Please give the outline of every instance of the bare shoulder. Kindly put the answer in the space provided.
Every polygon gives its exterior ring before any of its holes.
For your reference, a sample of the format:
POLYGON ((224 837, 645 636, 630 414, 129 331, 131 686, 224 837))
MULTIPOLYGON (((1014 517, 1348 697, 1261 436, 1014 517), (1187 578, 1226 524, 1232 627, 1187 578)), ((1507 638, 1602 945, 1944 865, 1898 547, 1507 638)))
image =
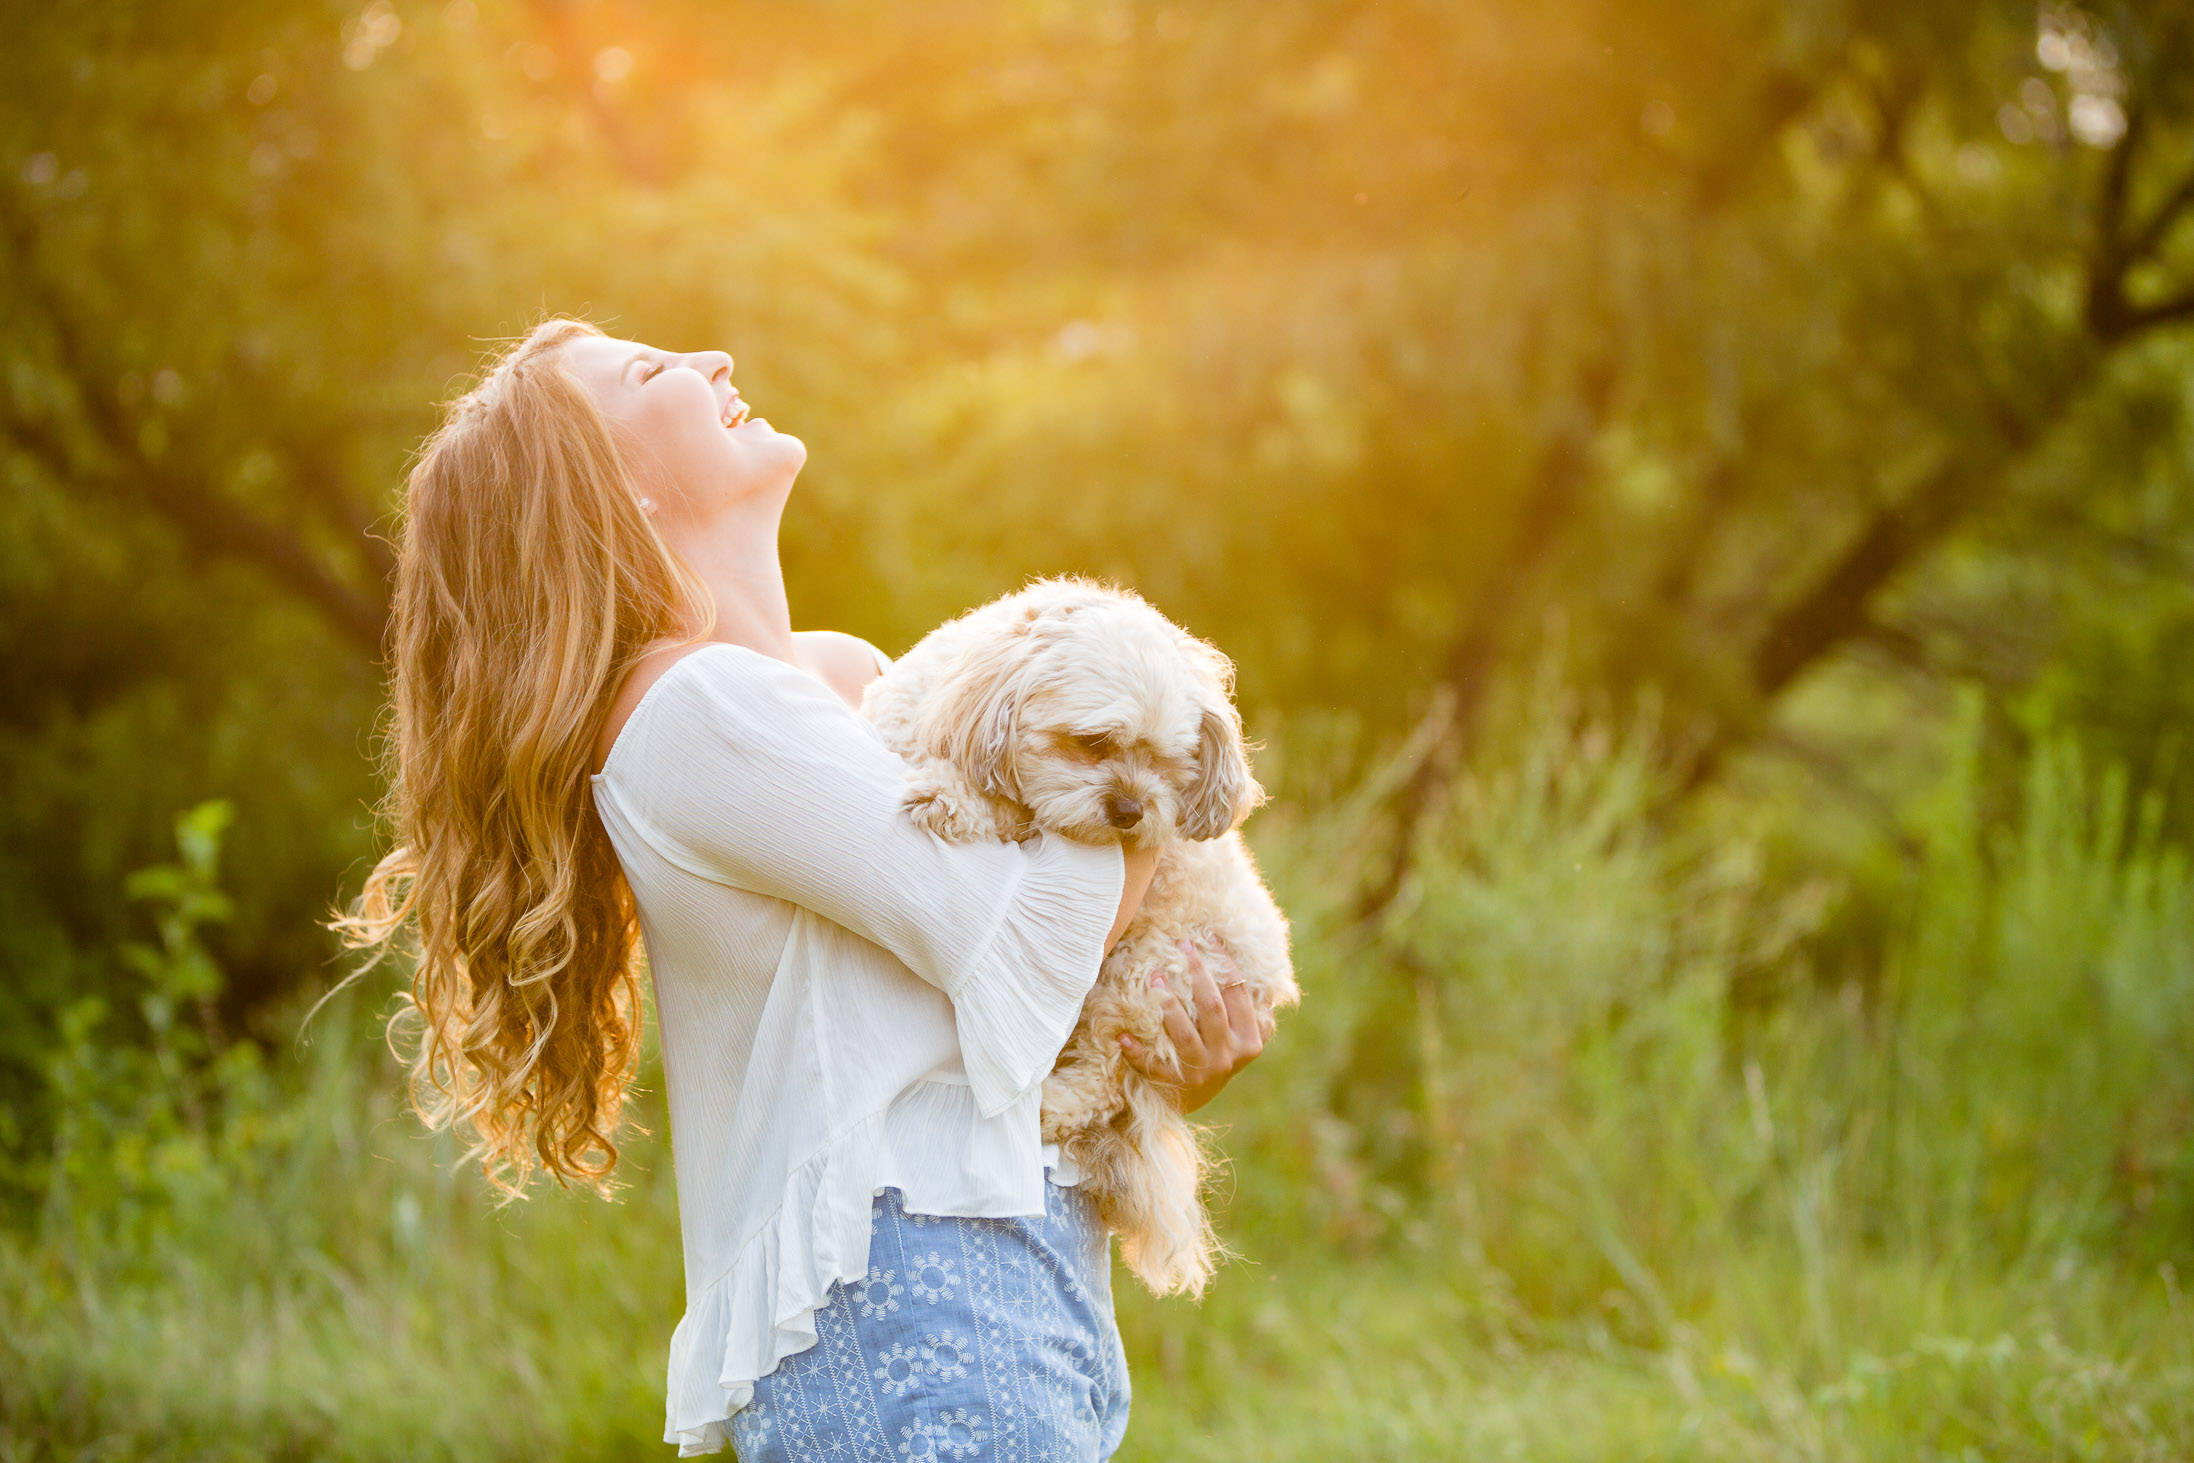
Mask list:
POLYGON ((838 631, 806 631, 793 634, 795 657, 802 668, 821 680, 850 705, 858 709, 866 687, 881 674, 888 661, 874 646, 860 637, 838 631))

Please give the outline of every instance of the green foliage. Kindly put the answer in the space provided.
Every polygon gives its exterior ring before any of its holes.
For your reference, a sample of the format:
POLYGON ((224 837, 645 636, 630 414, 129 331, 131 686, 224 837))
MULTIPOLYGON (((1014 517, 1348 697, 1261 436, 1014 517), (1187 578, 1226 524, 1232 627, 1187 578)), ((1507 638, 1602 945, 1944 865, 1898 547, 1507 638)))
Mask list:
POLYGON ((159 944, 125 943, 122 962, 140 981, 134 1002, 146 1036, 140 1043, 114 1035, 107 1000, 97 995, 82 997, 61 1011, 58 1042, 46 1058, 47 1101, 54 1126, 50 1151, 24 1178, 43 1199, 37 1229, 56 1253, 81 1263, 87 1256, 131 1258, 154 1272, 179 1212, 221 1210, 236 1168, 246 1169, 272 1129, 295 1120, 278 1109, 262 1053, 250 1042, 225 1039, 216 1010, 224 976, 201 940, 201 927, 227 921, 234 907, 217 883, 220 841, 234 814, 229 804, 215 800, 183 813, 174 823, 180 862, 138 870, 126 880, 127 896, 154 908, 159 944))
MULTIPOLYGON (((1876 985, 1824 982, 1812 952, 1848 889, 1777 889, 1749 840, 1657 825, 1642 813, 1672 771, 1650 715, 1615 724, 1545 677, 1502 701, 1497 742, 1426 824, 1412 891, 1368 944, 1335 897, 1367 846, 1362 797, 1260 823, 1259 852, 1296 919, 1306 1004, 1216 1110, 1234 1166, 1219 1195, 1236 1262, 1201 1308, 1117 1286, 1138 1389, 1127 1457, 1173 1458, 2170 1458, 2194 1445, 2194 1314, 2179 1295, 2193 1185, 2183 1062, 2193 1031, 2194 868, 2123 773, 2096 770, 2066 733, 2037 727, 2005 821, 1986 821, 1980 698, 1969 697, 1948 771, 1907 812, 1911 865, 1876 985), (1322 1106, 1386 989, 1422 1002, 1381 1051, 1397 1091, 1322 1106), (1742 994, 1763 980, 1787 990, 1767 1006, 1742 994)), ((22 1453, 66 1452, 96 1437, 143 1457, 582 1457, 652 1448, 663 1354, 682 1294, 668 1151, 645 1137, 627 1147, 634 1186, 614 1205, 555 1192, 507 1209, 396 1109, 400 1080, 363 1010, 346 998, 242 1083, 199 1059, 195 1117, 156 1058, 86 1031, 55 1073, 100 1072, 78 1151, 104 1155, 103 1217, 76 1187, 71 1222, 0 1240, 0 1440, 22 1453), (143 1132, 188 1155, 161 1163, 143 1132)), ((146 966, 146 995, 205 990, 195 918, 220 911, 211 858, 218 811, 182 820, 183 861, 146 875, 167 941, 146 966)), ((650 1062, 643 1120, 661 1119, 650 1062)))
POLYGON ((2133 796, 2123 767, 2093 773, 2070 738, 2044 728, 2035 738, 2012 827, 1991 829, 1980 815, 1979 700, 1967 698, 1962 754, 1916 827, 1924 865, 1905 931, 1884 968, 1884 1028, 1897 1082, 1885 1096, 1882 1212, 1921 1231, 1951 1219, 1988 1230, 2007 1250, 2120 1247, 2170 1254, 2185 1245, 2194 1092, 2181 1055, 2194 1040, 2194 886, 2184 850, 2160 839, 2161 799, 2133 796))
POLYGON ((1951 678, 2016 688, 2050 676, 2130 766, 2149 767, 2181 708, 2156 675, 2122 696, 2112 666, 2171 651, 2194 621, 2183 587, 2188 467, 2184 143, 2194 122, 2188 25, 2172 7, 1842 6, 1792 0, 1711 6, 1571 0, 1513 11, 1374 2, 828 4, 160 2, 31 8, 0 69, 0 850, 0 954, 19 975, 0 997, 0 1089, 27 1099, 39 1045, 74 991, 117 978, 118 882, 171 808, 216 793, 241 809, 227 1020, 245 1022, 324 954, 310 923, 365 854, 387 524, 406 460, 483 347, 548 310, 581 311, 663 344, 732 348, 746 395, 814 448, 785 536, 797 612, 899 649, 941 618, 1040 570, 1128 579, 1237 657, 1246 705, 1271 736, 1306 718, 1355 722, 1368 761, 1443 680, 1467 692, 1560 607, 1575 679, 1624 691, 1646 682, 1728 748, 1798 741, 1866 781, 1927 775, 1925 737, 1951 678), (1858 682, 1815 708, 1790 707, 1784 685, 1826 661, 1858 682), (1891 746, 1862 741, 1849 712, 1883 702, 1891 746))
POLYGON ((946 615, 1039 571, 1116 576, 1230 650, 1278 798, 1258 836, 1297 927, 1308 1002, 1228 1105, 1238 1270, 1200 1314, 1129 1299, 1146 1456, 2165 1456, 2189 1451, 2187 1326, 2173 1289, 2194 1214, 2185 652, 2193 640, 2194 25, 2180 6, 1560 0, 1499 8, 1359 0, 886 4, 698 0, 130 0, 23 8, 0 59, 0 1214, 0 1429, 14 1451, 457 1457, 626 1450, 646 1428, 677 1287, 665 1156, 619 1210, 551 1199, 496 1216, 404 1122, 363 1013, 334 1008, 299 1049, 293 1014, 327 980, 320 917, 368 855, 389 523, 407 458, 483 348, 555 310, 670 346, 731 348, 744 393, 813 449, 784 532, 795 613, 899 649, 946 615), (1391 759, 1428 704, 1455 708, 1450 732, 1391 759))

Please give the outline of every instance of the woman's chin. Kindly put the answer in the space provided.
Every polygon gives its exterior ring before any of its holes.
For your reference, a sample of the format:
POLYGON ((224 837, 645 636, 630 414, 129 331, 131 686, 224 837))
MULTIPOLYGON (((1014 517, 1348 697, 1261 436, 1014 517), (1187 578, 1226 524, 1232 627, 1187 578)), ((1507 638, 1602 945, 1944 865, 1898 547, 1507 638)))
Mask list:
POLYGON ((807 454, 804 443, 798 438, 771 430, 759 421, 743 425, 727 436, 726 467, 733 481, 757 488, 767 485, 786 487, 804 464, 807 454))
POLYGON ((753 418, 732 431, 743 447, 778 461, 789 461, 795 469, 806 461, 807 449, 801 439, 775 429, 765 418, 753 418))

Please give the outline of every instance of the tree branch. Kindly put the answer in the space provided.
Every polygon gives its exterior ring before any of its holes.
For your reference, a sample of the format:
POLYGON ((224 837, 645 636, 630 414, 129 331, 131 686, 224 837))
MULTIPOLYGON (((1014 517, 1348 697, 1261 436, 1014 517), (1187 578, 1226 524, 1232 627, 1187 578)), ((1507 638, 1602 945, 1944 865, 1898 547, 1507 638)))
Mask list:
POLYGON ((1363 892, 1356 909, 1359 920, 1370 920, 1394 901, 1406 876, 1416 832, 1440 785, 1448 778, 1474 724, 1518 606, 1557 544, 1590 473, 1592 448, 1607 414, 1617 373, 1612 359, 1600 356, 1582 367, 1577 395, 1546 442, 1509 551, 1497 561, 1476 593, 1434 685, 1436 734, 1392 795, 1398 826, 1390 842, 1394 853, 1381 880, 1363 892))
POLYGON ((1862 629, 1867 623, 1867 605, 1873 594, 1920 551, 1936 542, 1958 519, 1975 496, 1974 477, 1964 460, 1954 458, 1928 475, 1902 502, 1878 513, 1814 587, 1776 615, 1753 651, 1751 682, 1764 699, 1777 695, 1831 647, 1862 629))
MULTIPOLYGON (((2190 169, 2164 199, 2128 244, 2128 258, 2135 260, 2152 256, 2176 222, 2194 203, 2194 169, 2190 169)), ((2130 132, 2127 143, 2121 145, 2129 150, 2130 132)))
POLYGON ((2120 322, 2120 338, 2128 339, 2148 330, 2194 318, 2194 290, 2153 303, 2126 307, 2120 322))
MULTIPOLYGON (((90 352, 65 311, 32 267, 32 240, 26 223, 11 212, 4 218, 6 241, 13 255, 18 286, 43 320, 61 373, 65 378, 107 463, 88 463, 56 423, 15 415, 3 425, 18 444, 58 479, 95 482, 120 495, 137 497, 171 522, 201 552, 251 563, 319 609, 335 627, 376 653, 382 646, 388 612, 384 577, 377 578, 371 591, 363 590, 337 575, 295 535, 239 506, 211 485, 164 466, 147 453, 117 400, 93 384, 102 377, 91 368, 90 352)), ((386 561, 386 548, 366 548, 367 561, 378 570, 386 561)))
MULTIPOLYGON (((1877 512, 1813 587, 1778 613, 1753 650, 1752 683, 1763 699, 1774 697, 1830 651, 1870 627, 1872 599, 1894 576, 1944 538, 1984 495, 1984 490, 2099 374, 2112 351, 2154 328, 2194 318, 2194 290, 2141 306, 2128 303, 2123 292, 2126 273, 2165 239, 2175 219, 2194 203, 2194 170, 2180 180, 2130 239, 2124 233, 2135 141, 2145 134, 2144 117, 2137 111, 2104 176, 2096 207, 2095 252, 2090 262, 2086 322, 2100 349, 2021 413, 2001 412, 2002 436, 1988 453, 1946 460, 1897 504, 1877 512)), ((1727 739, 1718 738, 1695 763, 1689 785, 1704 781, 1718 761, 1727 739)))
POLYGON ((330 575, 298 540, 225 500, 161 471, 133 448, 116 454, 125 464, 116 471, 87 470, 51 427, 15 418, 5 424, 9 436, 56 478, 66 481, 95 482, 108 491, 141 498, 157 510, 201 553, 249 562, 315 606, 338 629, 376 652, 382 647, 388 606, 330 575))
POLYGON ((1612 362, 1601 357, 1582 368, 1577 401, 1556 428, 1543 453, 1509 553, 1498 562, 1475 596, 1462 633, 1451 646, 1439 679, 1456 697, 1451 723, 1456 734, 1465 734, 1480 705, 1512 612, 1568 520, 1589 473, 1591 449, 1606 415, 1616 375, 1612 362))
POLYGON ((2145 220, 2128 236, 2124 229, 2130 205, 2130 174, 2137 141, 2144 133, 2145 110, 2137 107, 2129 114, 2127 131, 2112 156, 2098 204, 2095 253, 2089 264, 2086 312, 2088 326, 2096 337, 2109 345, 2194 315, 2194 291, 2155 303, 2136 305, 2125 294, 2127 274, 2138 264, 2154 257, 2176 223, 2194 204, 2194 167, 2184 173, 2145 220))

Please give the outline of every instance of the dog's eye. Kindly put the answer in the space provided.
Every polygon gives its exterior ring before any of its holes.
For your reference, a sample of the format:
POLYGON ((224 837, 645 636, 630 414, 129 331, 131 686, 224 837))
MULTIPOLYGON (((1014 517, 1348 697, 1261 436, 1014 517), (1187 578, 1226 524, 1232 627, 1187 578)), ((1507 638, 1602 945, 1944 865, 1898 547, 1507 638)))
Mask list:
POLYGON ((1101 734, 1077 734, 1070 738, 1073 745, 1079 750, 1093 757, 1102 757, 1110 751, 1110 738, 1101 734))

